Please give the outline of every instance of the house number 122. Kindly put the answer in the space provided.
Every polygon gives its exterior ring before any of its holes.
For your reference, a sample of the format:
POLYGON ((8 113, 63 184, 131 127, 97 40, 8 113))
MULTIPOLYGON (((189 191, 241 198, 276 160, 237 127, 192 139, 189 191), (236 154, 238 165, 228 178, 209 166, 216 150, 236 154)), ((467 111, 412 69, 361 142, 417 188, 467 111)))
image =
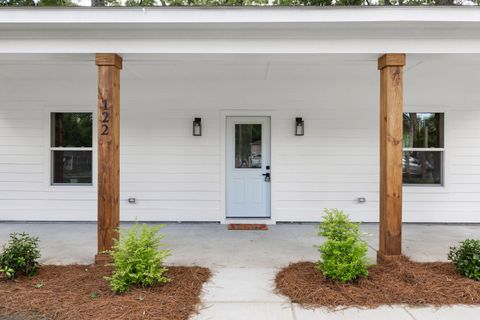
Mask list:
POLYGON ((107 108, 107 101, 103 99, 102 104, 103 104, 102 117, 101 121, 102 123, 101 135, 109 135, 109 124, 110 116, 109 111, 107 108))

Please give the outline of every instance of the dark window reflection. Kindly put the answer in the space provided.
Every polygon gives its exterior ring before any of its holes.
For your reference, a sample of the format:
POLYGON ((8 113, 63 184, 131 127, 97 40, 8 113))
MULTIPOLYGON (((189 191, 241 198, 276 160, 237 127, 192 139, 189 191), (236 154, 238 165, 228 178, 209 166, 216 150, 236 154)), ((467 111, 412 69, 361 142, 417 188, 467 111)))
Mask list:
POLYGON ((262 138, 261 134, 262 128, 262 124, 235 124, 235 168, 262 168, 262 138))
POLYGON ((404 151, 402 163, 403 167, 403 182, 406 184, 441 184, 442 170, 442 151, 404 151))
POLYGON ((403 134, 404 148, 443 148, 444 144, 443 133, 443 113, 404 113, 403 118, 403 134))
POLYGON ((52 173, 52 184, 92 184, 92 129, 93 125, 92 120, 92 113, 76 113, 67 112, 63 113, 51 113, 51 120, 52 173), (70 150, 77 148, 79 150, 70 150))
POLYGON ((65 183, 70 184, 92 184, 92 151, 52 151, 53 163, 53 184, 61 184, 65 183))
POLYGON ((51 116, 51 147, 92 147, 92 113, 52 113, 51 116))

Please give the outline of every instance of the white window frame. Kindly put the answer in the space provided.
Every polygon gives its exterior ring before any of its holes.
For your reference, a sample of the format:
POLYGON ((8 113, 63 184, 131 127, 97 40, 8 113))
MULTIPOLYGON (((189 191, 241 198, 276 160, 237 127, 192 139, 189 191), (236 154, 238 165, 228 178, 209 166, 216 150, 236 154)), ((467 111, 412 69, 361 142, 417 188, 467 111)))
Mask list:
POLYGON ((97 185, 97 180, 98 164, 96 160, 97 158, 97 147, 96 143, 97 139, 97 109, 89 106, 56 106, 52 107, 46 106, 44 108, 45 126, 44 128, 46 145, 45 162, 45 176, 46 190, 51 191, 69 191, 70 189, 76 191, 93 191, 97 185), (92 113, 92 147, 66 147, 64 148, 51 146, 51 113, 92 113), (74 151, 92 151, 92 183, 80 183, 76 184, 70 183, 53 183, 53 150, 74 151))
POLYGON ((402 185, 405 187, 419 187, 426 188, 430 187, 434 188, 443 187, 445 186, 445 169, 446 165, 445 148, 446 140, 445 136, 446 128, 445 122, 446 114, 444 111, 413 111, 409 110, 409 111, 404 110, 403 114, 404 113, 424 113, 443 114, 443 148, 424 148, 414 147, 408 148, 402 147, 402 159, 404 152, 426 152, 424 151, 433 152, 440 152, 441 156, 441 168, 440 170, 441 180, 439 184, 424 184, 404 183, 402 175, 402 185))

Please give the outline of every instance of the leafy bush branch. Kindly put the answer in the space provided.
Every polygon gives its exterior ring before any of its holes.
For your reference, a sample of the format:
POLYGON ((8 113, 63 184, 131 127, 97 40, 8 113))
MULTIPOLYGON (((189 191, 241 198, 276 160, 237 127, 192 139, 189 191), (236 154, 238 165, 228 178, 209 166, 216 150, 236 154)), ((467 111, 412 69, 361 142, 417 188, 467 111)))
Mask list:
POLYGON ((327 278, 342 282, 346 282, 354 280, 362 276, 368 275, 366 254, 368 249, 367 243, 362 239, 362 235, 359 228, 359 224, 350 221, 348 215, 337 209, 325 209, 325 214, 323 222, 319 226, 317 235, 326 237, 326 241, 318 247, 321 256, 320 261, 317 262, 316 267, 327 278))
POLYGON ((20 274, 31 276, 36 274, 39 266, 38 259, 40 258, 39 241, 38 237, 33 237, 25 233, 11 233, 9 242, 3 247, 3 251, 0 257, 0 272, 4 274, 7 278, 12 279, 20 274))
POLYGON ((166 257, 170 255, 170 250, 160 250, 160 247, 165 246, 162 242, 163 236, 156 233, 164 226, 150 227, 145 224, 141 225, 135 223, 134 226, 120 237, 120 241, 116 240, 113 250, 109 252, 113 257, 115 269, 113 273, 110 277, 106 277, 110 284, 111 290, 116 293, 121 293, 127 291, 131 286, 138 285, 145 287, 152 286, 156 284, 165 283, 171 280, 164 275, 168 270, 163 264, 166 257))
POLYGON ((459 247, 451 247, 448 255, 448 259, 452 261, 455 265, 458 272, 462 275, 471 279, 479 281, 480 279, 480 240, 468 239, 462 242, 461 242, 459 247))

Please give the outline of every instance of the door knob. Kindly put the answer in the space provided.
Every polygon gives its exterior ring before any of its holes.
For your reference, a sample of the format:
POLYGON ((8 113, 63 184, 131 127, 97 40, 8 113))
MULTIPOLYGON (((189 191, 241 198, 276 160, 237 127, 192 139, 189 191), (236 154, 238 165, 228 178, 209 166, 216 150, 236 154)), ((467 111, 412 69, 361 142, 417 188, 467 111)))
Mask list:
POLYGON ((261 175, 265 176, 265 182, 270 182, 271 179, 270 174, 271 173, 265 173, 261 175))

